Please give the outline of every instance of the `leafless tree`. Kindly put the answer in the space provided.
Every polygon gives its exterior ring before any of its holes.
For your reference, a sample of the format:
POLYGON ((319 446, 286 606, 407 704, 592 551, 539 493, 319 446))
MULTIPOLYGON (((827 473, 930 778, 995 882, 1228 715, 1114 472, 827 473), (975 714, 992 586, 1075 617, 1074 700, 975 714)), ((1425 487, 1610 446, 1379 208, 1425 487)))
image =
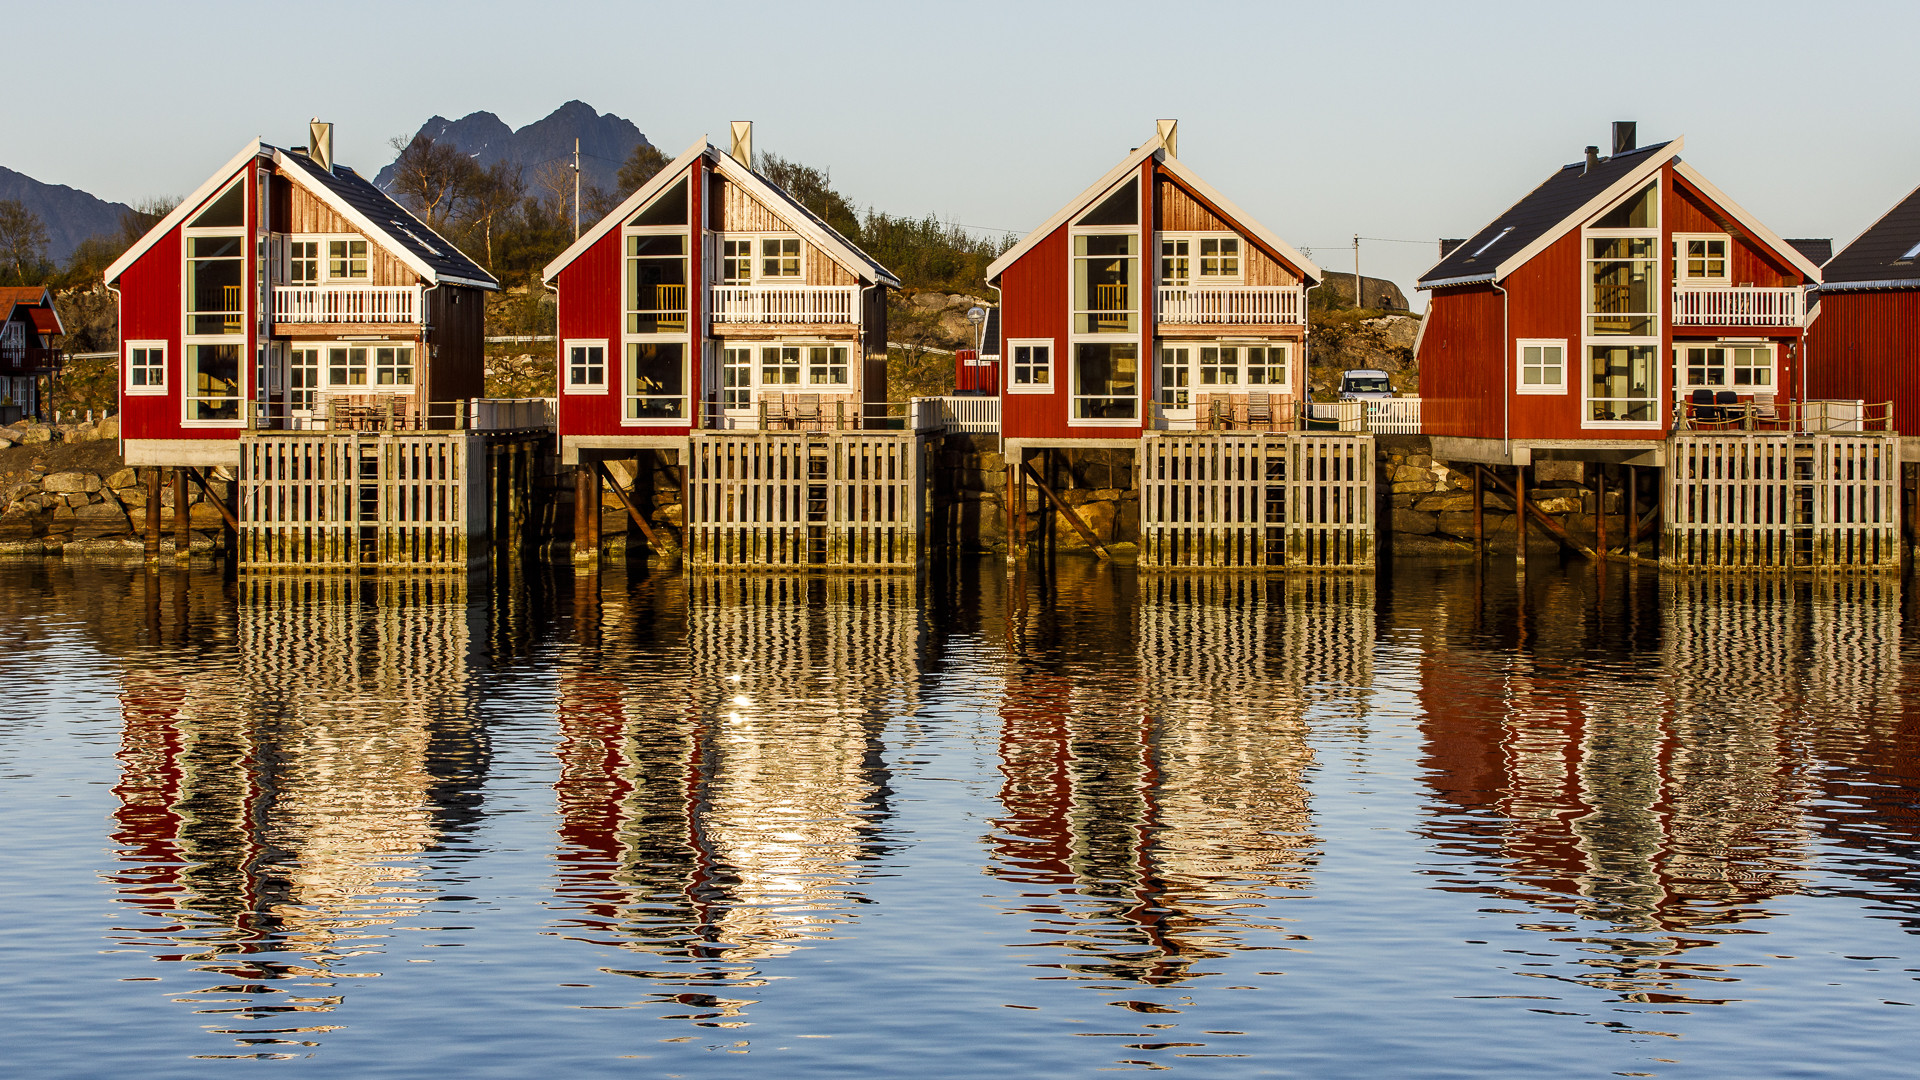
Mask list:
POLYGON ((44 254, 50 241, 46 228, 40 217, 17 199, 0 200, 0 263, 9 267, 15 284, 29 284, 28 276, 36 276, 48 269, 44 254))
POLYGON ((395 137, 390 144, 398 153, 394 166, 393 191, 405 202, 424 217, 430 226, 439 229, 456 216, 462 202, 468 198, 481 171, 471 158, 450 144, 438 142, 424 135, 417 135, 409 142, 395 137))
POLYGON ((469 219, 482 233, 486 265, 490 271, 494 265, 493 235, 496 225, 503 223, 524 196, 526 186, 520 166, 501 160, 477 175, 472 183, 467 205, 469 219))

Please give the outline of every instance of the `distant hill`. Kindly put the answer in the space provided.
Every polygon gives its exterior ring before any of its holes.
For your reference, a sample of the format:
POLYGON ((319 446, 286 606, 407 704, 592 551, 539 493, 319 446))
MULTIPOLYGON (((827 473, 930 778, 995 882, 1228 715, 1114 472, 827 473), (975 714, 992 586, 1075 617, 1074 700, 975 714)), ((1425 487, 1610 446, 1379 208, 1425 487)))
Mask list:
POLYGON ((80 242, 93 236, 118 231, 122 214, 131 210, 127 205, 102 200, 90 194, 68 186, 47 184, 5 167, 0 167, 0 199, 16 199, 41 218, 46 227, 49 239, 48 257, 57 263, 63 262, 80 242))
MULTIPOLYGON (((581 142, 583 180, 612 192, 619 169, 635 147, 649 141, 632 122, 610 114, 600 114, 591 106, 576 100, 567 102, 547 116, 515 131, 491 112, 478 111, 453 121, 437 115, 425 122, 415 134, 454 145, 485 168, 502 159, 522 166, 531 181, 533 170, 545 162, 571 157, 575 137, 581 142)), ((384 188, 392 182, 392 164, 379 171, 374 182, 384 188)))

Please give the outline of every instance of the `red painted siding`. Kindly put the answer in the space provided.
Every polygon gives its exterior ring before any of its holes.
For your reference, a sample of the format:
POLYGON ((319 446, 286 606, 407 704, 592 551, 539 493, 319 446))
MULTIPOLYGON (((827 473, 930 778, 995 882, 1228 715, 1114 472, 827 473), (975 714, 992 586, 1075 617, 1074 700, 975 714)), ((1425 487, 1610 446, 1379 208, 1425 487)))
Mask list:
POLYGON ((1008 438, 1068 438, 1070 430, 1066 423, 1069 398, 1063 386, 1068 372, 1067 354, 1070 348, 1070 257, 1067 225, 1062 224, 1001 274, 1003 362, 1011 362, 1013 339, 1050 339, 1054 342, 1053 392, 1046 394, 1004 394, 1003 399, 1002 434, 1008 438))
POLYGON ((622 434, 621 419, 624 359, 621 286, 622 230, 615 227, 560 271, 556 278, 556 357, 559 394, 557 425, 561 436, 622 434), (574 394, 566 391, 565 342, 575 338, 606 339, 608 350, 608 386, 606 394, 574 394))
POLYGON ((1813 399, 1836 398, 1893 403, 1895 426, 1903 435, 1920 434, 1920 288, 1825 294, 1820 301, 1821 314, 1808 333, 1807 396, 1813 399))
POLYGON ((181 438, 181 369, 184 359, 181 342, 183 326, 182 303, 182 254, 180 233, 177 228, 164 235, 124 272, 118 282, 120 293, 120 384, 123 389, 121 430, 124 438, 135 439, 181 438), (157 340, 167 342, 167 392, 163 395, 126 395, 126 341, 157 340))
MULTIPOLYGON (((1429 434, 1463 437, 1524 439, 1645 439, 1664 435, 1650 429, 1582 428, 1585 357, 1582 317, 1585 282, 1581 232, 1575 228, 1500 282, 1508 295, 1504 309, 1499 292, 1484 286, 1439 291, 1431 300, 1420 351, 1424 427, 1429 434), (1560 396, 1514 393, 1515 343, 1523 339, 1566 340, 1568 391, 1560 396)), ((1662 279, 1671 288, 1673 232, 1728 232, 1733 235, 1731 276, 1734 282, 1773 287, 1800 285, 1805 279, 1778 253, 1726 225, 1733 217, 1677 177, 1669 166, 1663 171, 1662 279)), ((1780 401, 1796 397, 1795 331, 1757 331, 1752 328, 1688 327, 1681 337, 1768 336, 1780 344, 1780 401)), ((1663 297, 1664 322, 1660 350, 1662 416, 1669 418, 1674 382, 1672 312, 1663 297)))

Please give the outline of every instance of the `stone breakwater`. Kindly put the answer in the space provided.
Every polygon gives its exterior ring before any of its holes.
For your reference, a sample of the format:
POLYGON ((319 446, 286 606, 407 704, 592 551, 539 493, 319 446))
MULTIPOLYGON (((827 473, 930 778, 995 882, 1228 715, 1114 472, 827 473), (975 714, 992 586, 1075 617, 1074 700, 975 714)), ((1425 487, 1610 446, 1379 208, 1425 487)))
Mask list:
MULTIPOLYGON (((98 422, 50 425, 23 421, 0 429, 0 554, 140 554, 145 550, 141 537, 147 506, 147 470, 124 466, 118 453, 118 421, 110 418, 98 422)), ((190 551, 213 551, 224 524, 221 514, 194 485, 189 485, 190 551)), ((163 551, 172 552, 175 544, 172 484, 162 483, 163 551)), ((231 471, 215 468, 210 477, 216 495, 225 500, 232 494, 231 471)))

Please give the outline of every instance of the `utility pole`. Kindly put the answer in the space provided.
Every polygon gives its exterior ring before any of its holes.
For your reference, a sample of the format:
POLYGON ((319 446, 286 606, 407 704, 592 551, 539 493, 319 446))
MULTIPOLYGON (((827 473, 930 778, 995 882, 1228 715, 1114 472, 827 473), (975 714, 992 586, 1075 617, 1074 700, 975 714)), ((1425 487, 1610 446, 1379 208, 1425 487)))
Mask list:
POLYGON ((1364 307, 1363 301, 1362 280, 1360 269, 1360 237, 1355 233, 1353 238, 1354 256, 1354 276, 1355 298, 1354 305, 1356 309, 1364 307))
POLYGON ((581 180, 580 151, 580 140, 576 137, 572 161, 572 168, 574 175, 574 192, 573 221, 575 240, 580 237, 580 202, 581 180))

